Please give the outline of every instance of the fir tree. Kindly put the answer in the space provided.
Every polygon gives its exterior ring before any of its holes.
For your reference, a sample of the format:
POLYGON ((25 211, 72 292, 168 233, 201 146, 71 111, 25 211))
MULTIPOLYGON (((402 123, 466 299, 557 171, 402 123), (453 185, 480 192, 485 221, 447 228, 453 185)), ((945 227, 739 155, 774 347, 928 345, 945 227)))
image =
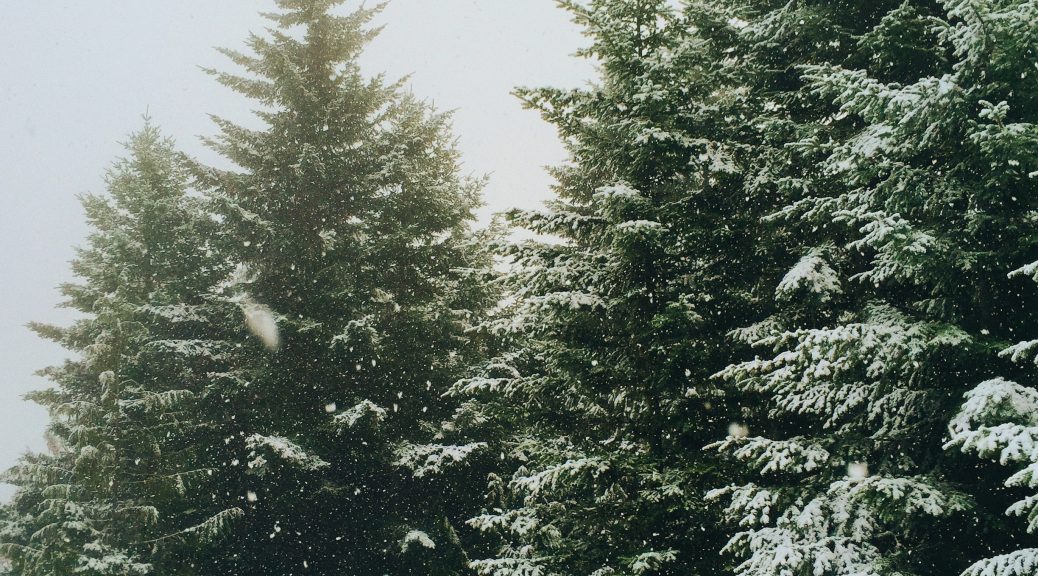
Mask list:
MULTIPOLYGON (((755 44, 746 56, 761 65, 754 88, 775 105, 756 122, 765 128, 757 162, 758 182, 783 204, 771 217, 774 239, 800 238, 785 275, 775 279, 774 313, 734 335, 759 347, 763 356, 727 367, 718 376, 743 392, 762 396, 767 408, 754 416, 753 435, 735 434, 715 447, 746 465, 746 480, 712 493, 728 500, 727 515, 741 527, 726 548, 740 557, 739 575, 953 574, 1013 541, 998 514, 1005 498, 991 489, 991 473, 964 464, 943 450, 944 436, 964 393, 980 381, 1015 370, 996 352, 1033 325, 1034 289, 1008 279, 1005 273, 1035 258, 1032 236, 1034 151, 1033 103, 1034 6, 1028 2, 945 2, 753 2, 744 34, 755 44)), ((975 416, 969 408, 955 421, 956 441, 970 447, 966 436, 975 416)))
POLYGON ((208 570, 224 574, 455 574, 465 566, 454 529, 471 505, 441 477, 448 468, 463 470, 467 459, 485 448, 481 443, 452 444, 438 424, 452 415, 456 402, 441 397, 477 349, 465 332, 491 300, 483 280, 488 263, 468 233, 480 183, 461 176, 447 117, 380 77, 365 80, 356 61, 361 48, 377 32, 366 28, 376 10, 362 9, 340 16, 335 0, 281 0, 268 35, 249 37, 250 54, 224 49, 242 73, 213 72, 219 81, 256 101, 263 128, 251 129, 217 118, 220 134, 210 144, 237 166, 230 170, 204 169, 199 172, 223 224, 223 250, 238 268, 220 287, 226 302, 237 304, 254 338, 240 332, 230 354, 234 369, 221 392, 237 431, 223 439, 237 457, 217 475, 230 493, 247 497, 244 518, 224 548, 206 553, 208 570))
POLYGON ((738 406, 724 397, 711 377, 731 356, 725 334, 757 308, 757 278, 770 246, 753 245, 761 217, 742 200, 745 122, 751 103, 744 97, 742 69, 726 56, 739 31, 735 11, 698 2, 679 12, 666 1, 602 1, 562 3, 584 27, 592 45, 581 54, 601 62, 601 81, 587 90, 521 89, 518 96, 557 127, 569 150, 571 162, 555 169, 557 199, 544 211, 511 213, 510 220, 536 236, 505 250, 512 261, 508 303, 485 328, 510 342, 503 353, 454 387, 453 394, 470 399, 464 416, 481 437, 494 439, 503 468, 490 476, 488 510, 469 522, 497 545, 472 563, 480 574, 499 576, 566 574, 707 574, 720 572, 717 518, 704 501, 702 487, 722 477, 717 457, 700 449, 738 417, 738 406))
POLYGON ((192 464, 197 421, 194 415, 201 399, 205 365, 175 354, 177 343, 201 342, 200 316, 205 288, 221 270, 208 242, 211 220, 204 217, 198 198, 187 195, 189 175, 185 162, 150 123, 127 143, 128 157, 115 165, 107 176, 109 195, 86 195, 81 200, 93 231, 72 265, 80 281, 62 287, 66 305, 86 315, 68 328, 34 324, 33 330, 77 353, 78 358, 41 372, 56 384, 55 388, 30 394, 31 399, 47 407, 51 414, 50 453, 26 456, 4 478, 19 488, 6 510, 2 533, 3 553, 18 575, 130 575, 154 573, 154 539, 181 529, 182 511, 192 506, 185 502, 184 469, 192 464))

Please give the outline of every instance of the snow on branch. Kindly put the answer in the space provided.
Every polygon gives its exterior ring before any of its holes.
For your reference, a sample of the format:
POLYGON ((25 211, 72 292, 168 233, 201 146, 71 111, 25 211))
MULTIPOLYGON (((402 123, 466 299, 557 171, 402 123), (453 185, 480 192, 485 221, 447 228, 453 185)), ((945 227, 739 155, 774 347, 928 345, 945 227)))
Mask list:
POLYGON ((419 546, 428 549, 433 549, 436 547, 435 543, 432 539, 426 532, 418 530, 411 530, 404 535, 400 542, 401 551, 405 553, 413 546, 419 546))
POLYGON ((469 563, 479 576, 549 576, 542 567, 539 558, 506 557, 501 558, 474 560, 469 563))
POLYGON ((819 251, 813 250, 801 258, 783 277, 776 289, 776 297, 781 300, 791 300, 798 293, 806 293, 816 296, 820 301, 825 302, 829 300, 835 295, 842 293, 842 287, 837 273, 827 262, 819 251))
POLYGON ((738 460, 752 463, 762 476, 769 473, 796 473, 811 472, 826 464, 830 458, 829 452, 816 443, 811 443, 799 438, 787 440, 773 440, 759 437, 746 439, 730 437, 728 439, 708 445, 705 449, 716 449, 721 452, 729 453, 738 460))
POLYGON ((355 427, 362 421, 367 420, 376 424, 384 420, 387 415, 387 410, 368 400, 364 400, 356 405, 336 415, 333 419, 336 428, 341 432, 355 427))
POLYGON ((673 550, 665 550, 663 551, 652 551, 643 553, 629 559, 628 563, 633 574, 639 575, 657 572, 667 564, 676 561, 677 557, 677 551, 673 550))
POLYGON ((260 475, 264 473, 268 465, 263 453, 272 454, 282 461, 298 469, 308 471, 316 471, 329 465, 329 464, 317 456, 310 453, 300 446, 281 436, 266 436, 258 434, 254 434, 246 438, 246 447, 251 450, 250 456, 252 459, 248 464, 249 469, 260 475))
POLYGON ((195 397, 194 393, 188 390, 170 390, 158 393, 145 391, 141 397, 129 400, 121 400, 120 404, 125 407, 132 408, 139 408, 150 412, 167 410, 174 408, 195 397))
MULTIPOLYGON (((1007 478, 1004 484, 1008 487, 1038 489, 1038 391, 1001 378, 995 378, 983 382, 965 395, 966 401, 949 425, 950 439, 945 445, 946 450, 957 446, 963 452, 972 452, 983 458, 996 460, 1003 465, 1023 464, 1025 466, 1007 478)), ((1038 493, 1017 501, 1007 510, 1007 514, 1013 516, 1025 516, 1028 520, 1028 532, 1038 532, 1038 493)))
POLYGON ((603 459, 595 457, 584 457, 567 461, 547 468, 531 475, 517 475, 511 482, 515 487, 524 491, 531 497, 536 497, 542 490, 555 488, 565 479, 578 479, 585 476, 595 479, 610 469, 609 463, 603 459))
POLYGON ((979 561, 963 572, 961 576, 1032 576, 1038 573, 1038 548, 1017 550, 1011 553, 990 558, 979 561))
POLYGON ((486 442, 476 442, 462 445, 418 444, 401 444, 396 449, 397 458, 394 464, 412 470, 414 477, 419 478, 429 475, 435 475, 441 473, 448 467, 462 462, 471 454, 486 447, 486 442))

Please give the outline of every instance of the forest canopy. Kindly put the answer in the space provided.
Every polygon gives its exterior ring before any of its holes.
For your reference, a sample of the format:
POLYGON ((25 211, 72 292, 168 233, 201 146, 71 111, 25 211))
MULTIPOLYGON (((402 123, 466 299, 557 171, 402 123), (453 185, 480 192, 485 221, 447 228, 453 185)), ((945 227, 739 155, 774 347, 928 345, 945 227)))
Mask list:
POLYGON ((598 78, 582 88, 523 87, 513 95, 557 130, 569 159, 552 169, 552 199, 539 210, 509 210, 487 226, 476 225, 483 181, 464 173, 450 118, 396 80, 364 74, 358 62, 380 8, 344 0, 279 0, 266 29, 221 52, 228 64, 208 71, 217 87, 235 91, 258 118, 247 126, 214 115, 217 167, 188 156, 149 119, 106 172, 107 191, 79 198, 92 232, 77 252, 62 304, 82 314, 70 325, 32 324, 34 332, 67 348, 69 360, 41 371, 52 384, 28 396, 49 411, 48 451, 27 454, 2 477, 17 490, 0 508, 0 573, 15 576, 417 575, 526 576, 1037 576, 1038 554, 1038 4, 1033 0, 562 0, 558 3, 582 29, 598 78))

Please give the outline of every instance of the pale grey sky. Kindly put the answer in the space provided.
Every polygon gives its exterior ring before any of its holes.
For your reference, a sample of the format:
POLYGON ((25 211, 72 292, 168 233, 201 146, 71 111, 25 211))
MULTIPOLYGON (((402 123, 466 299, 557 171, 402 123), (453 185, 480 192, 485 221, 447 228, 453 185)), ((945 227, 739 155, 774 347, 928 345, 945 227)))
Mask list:
MULTIPOLYGON (((71 278, 68 263, 87 230, 75 194, 102 191, 104 170, 121 152, 119 141, 140 126, 144 110, 187 152, 207 160, 213 156, 199 144, 197 136, 214 133, 207 113, 244 120, 250 104, 217 84, 197 67, 229 68, 213 46, 240 47, 249 30, 260 32, 266 23, 257 12, 274 9, 272 0, 26 0, 5 3, 0 20, 0 341, 0 469, 7 469, 26 449, 43 449, 44 410, 20 399, 25 392, 47 386, 32 373, 67 356, 59 347, 36 337, 23 326, 30 320, 65 324, 71 313, 53 307, 61 298, 54 287, 71 278)), ((532 112, 523 110, 509 91, 517 85, 581 86, 594 75, 591 64, 570 56, 583 42, 578 29, 552 0, 392 0, 377 21, 387 27, 366 51, 363 62, 368 73, 385 71, 391 78, 411 74, 410 89, 444 109, 456 109, 455 126, 467 171, 491 176, 486 190, 487 212, 515 206, 534 207, 549 197, 550 180, 541 168, 565 158, 553 129, 532 112)), ((0 485, 0 498, 11 492, 0 485)))

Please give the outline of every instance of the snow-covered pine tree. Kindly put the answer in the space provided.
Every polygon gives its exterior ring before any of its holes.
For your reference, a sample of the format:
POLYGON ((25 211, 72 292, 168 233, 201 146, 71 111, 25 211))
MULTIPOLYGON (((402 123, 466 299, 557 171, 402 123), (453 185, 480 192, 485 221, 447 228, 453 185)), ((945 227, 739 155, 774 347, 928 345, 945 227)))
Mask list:
POLYGON ((242 338, 233 349, 234 376, 223 390, 238 432, 224 439, 240 456, 221 474, 232 492, 248 495, 244 519, 234 537, 233 554, 211 554, 210 571, 226 574, 452 574, 465 568, 454 527, 472 513, 473 497, 456 493, 440 475, 483 449, 482 443, 451 444, 438 424, 451 416, 457 402, 441 395, 471 361, 475 345, 464 333, 492 300, 484 284, 489 264, 468 233, 481 182, 462 177, 447 117, 380 77, 364 79, 356 59, 375 31, 367 27, 377 8, 340 13, 337 0, 278 0, 279 12, 267 15, 274 25, 266 35, 248 38, 249 53, 222 50, 241 70, 233 73, 212 71, 220 82, 254 100, 262 127, 250 128, 217 118, 220 133, 210 144, 236 167, 199 171, 223 223, 224 250, 238 267, 221 287, 226 301, 237 303, 255 338, 242 338))
POLYGON ((519 97, 557 127, 569 150, 571 162, 555 169, 557 199, 543 211, 511 213, 511 221, 535 236, 508 249, 512 270, 506 281, 510 298, 486 328, 511 342, 504 352, 455 385, 452 393, 469 399, 461 414, 502 459, 501 469, 491 476, 488 509, 469 523, 486 534, 489 549, 471 563, 480 575, 503 576, 718 573, 723 568, 718 555, 722 542, 701 488, 722 478, 717 456, 701 448, 726 430, 739 408, 721 395, 711 375, 729 363, 727 331, 754 316, 758 278, 772 245, 756 245, 761 215, 742 196, 745 126, 752 103, 746 100, 740 66, 727 55, 741 22, 736 13, 712 3, 690 3, 683 11, 664 0, 597 0, 561 3, 585 29, 591 45, 582 54, 601 63, 601 80, 589 89, 520 89, 519 97))
POLYGON ((186 498, 197 465, 198 411, 203 396, 206 371, 216 364, 211 358, 176 353, 178 347, 206 349, 204 314, 206 289, 222 270, 206 239, 211 236, 211 219, 204 217, 199 198, 188 195, 189 169, 170 143, 150 122, 126 143, 128 156, 114 165, 107 177, 109 195, 86 195, 81 200, 93 230, 72 264, 79 281, 62 287, 67 306, 86 315, 68 328, 36 324, 33 330, 75 352, 78 358, 42 371, 56 386, 29 396, 51 412, 50 453, 25 456, 4 478, 18 487, 12 501, 5 506, 0 551, 19 576, 53 576, 75 574, 98 576, 153 574, 155 560, 163 557, 155 543, 177 533, 195 544, 200 529, 215 533, 215 523, 197 518, 186 498))
MULTIPOLYGON (((775 313, 735 335, 759 347, 763 356, 727 367, 719 375, 734 387, 767 400, 749 435, 733 435, 716 447, 747 466, 743 482, 713 492, 728 501, 727 513, 739 530, 726 547, 742 560, 736 573, 743 576, 937 574, 957 573, 983 557, 1017 547, 1013 540, 1023 534, 998 517, 1010 498, 991 490, 990 476, 943 450, 947 427, 967 390, 996 376, 1017 374, 997 352, 1034 329, 1036 290, 1008 278, 1006 272, 1035 259, 1033 234, 1036 163, 1034 70, 1036 9, 1033 2, 949 0, 926 2, 751 2, 745 34, 758 46, 747 57, 763 64, 754 88, 774 100, 773 113, 757 120, 775 136, 760 148, 757 178, 785 204, 772 218, 782 235, 801 238, 799 250, 788 256, 788 273, 775 282, 775 313)), ((993 424, 979 404, 985 390, 973 393, 955 428, 957 441, 973 448, 966 436, 975 424, 993 424)), ((974 569, 975 574, 1031 574, 1017 556, 974 569)))
POLYGON ((1038 7, 1032 2, 1003 2, 978 5, 960 1, 948 3, 948 9, 957 20, 950 32, 963 74, 974 82, 972 86, 953 76, 953 84, 971 95, 977 118, 971 119, 969 139, 978 164, 971 173, 980 178, 989 195, 982 206, 994 215, 987 215, 988 242, 999 247, 996 258, 984 261, 986 271, 997 278, 997 290, 985 289, 984 310, 990 313, 986 322, 1000 327, 991 346, 1003 346, 999 356, 1019 366, 995 366, 983 375, 988 378, 966 393, 964 404, 950 424, 950 447, 1018 469, 1003 482, 1015 500, 1005 513, 1012 517, 1026 517, 1026 538, 1012 522, 1001 529, 1008 544, 1003 554, 979 560, 963 574, 970 576, 1022 576, 1038 573, 1038 420, 1038 380, 1030 363, 1038 363, 1038 340, 1031 339, 1035 334, 1033 307, 1038 294, 1032 282, 1038 282, 1038 242, 1031 231, 1038 216, 1038 203, 1034 198, 1038 173, 1038 112, 1033 92, 1038 43, 1038 7), (997 273, 1009 269, 1007 287, 997 273))

